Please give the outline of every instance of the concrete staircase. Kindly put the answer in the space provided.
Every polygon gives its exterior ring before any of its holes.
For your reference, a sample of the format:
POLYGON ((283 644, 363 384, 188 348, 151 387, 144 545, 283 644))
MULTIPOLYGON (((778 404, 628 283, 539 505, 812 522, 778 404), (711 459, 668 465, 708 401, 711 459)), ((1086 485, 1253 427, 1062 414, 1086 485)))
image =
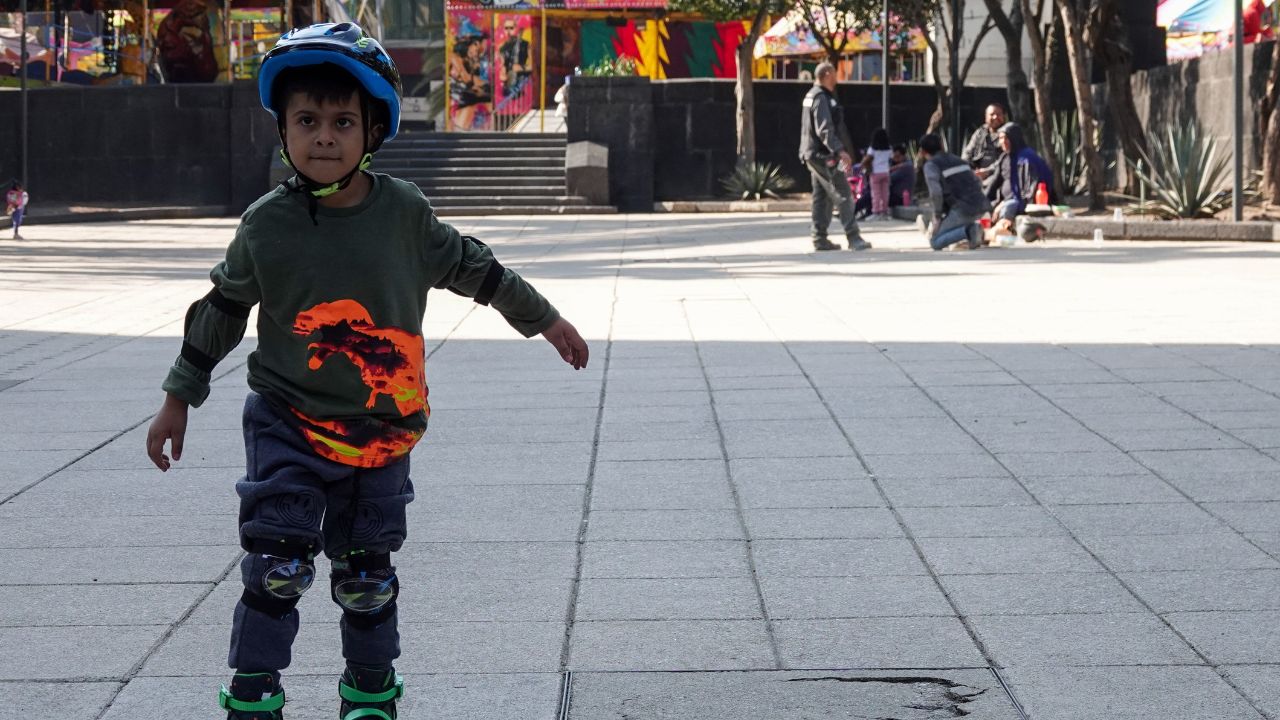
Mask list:
POLYGON ((405 132, 377 153, 374 169, 416 183, 441 215, 558 214, 585 214, 616 213, 615 207, 590 205, 583 197, 566 195, 565 168, 566 137, 560 134, 518 133, 413 133, 405 132))

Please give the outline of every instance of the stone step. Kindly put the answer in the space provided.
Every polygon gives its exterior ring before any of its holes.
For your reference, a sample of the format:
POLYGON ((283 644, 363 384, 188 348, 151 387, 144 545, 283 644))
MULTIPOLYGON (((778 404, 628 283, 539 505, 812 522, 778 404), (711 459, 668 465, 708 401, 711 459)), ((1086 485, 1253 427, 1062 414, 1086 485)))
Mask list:
POLYGON ((478 216, 501 215, 542 215, 565 214, 569 215, 588 214, 592 215, 603 214, 615 214, 619 211, 613 206, 584 205, 572 206, 532 205, 452 206, 448 205, 433 206, 438 216, 478 216))
POLYGON ((563 163, 566 153, 565 148, 527 148, 483 147, 474 148, 462 147, 424 147, 420 148, 390 148, 380 151, 377 157, 380 161, 393 160, 427 158, 440 161, 474 158, 533 159, 556 159, 563 163))
POLYGON ((378 168, 395 168, 399 170, 411 168, 429 169, 449 167, 470 168, 490 168, 564 169, 564 158, 487 157, 476 158, 467 155, 448 162, 447 167, 438 161, 429 158, 417 159, 387 159, 377 164, 378 168))
POLYGON ((563 174, 540 176, 441 176, 424 173, 410 173, 403 175, 397 175, 399 179, 415 183, 421 187, 447 187, 470 188, 482 191, 492 190, 498 188, 555 187, 563 190, 566 181, 563 174))
POLYGON ((565 188, 563 184, 557 185, 543 185, 523 187, 505 186, 488 188, 471 186, 441 185, 434 185, 418 182, 417 185, 428 198, 441 197, 473 197, 482 192, 488 190, 499 193, 504 196, 517 197, 525 197, 556 198, 564 196, 565 188))
MULTIPOLYGON (((558 195, 534 196, 485 195, 462 195, 442 197, 439 204, 454 207, 523 205, 572 206, 582 206, 590 204, 586 199, 578 196, 564 196, 563 191, 558 195)), ((432 206, 437 206, 433 199, 432 206)))
POLYGON ((387 172, 399 178, 412 182, 420 180, 429 181, 438 180, 442 181, 462 178, 477 179, 488 179, 494 181, 499 187, 509 181, 520 179, 563 184, 565 180, 564 170, 538 169, 536 171, 503 173, 493 168, 428 168, 416 167, 391 170, 379 168, 380 172, 387 172))

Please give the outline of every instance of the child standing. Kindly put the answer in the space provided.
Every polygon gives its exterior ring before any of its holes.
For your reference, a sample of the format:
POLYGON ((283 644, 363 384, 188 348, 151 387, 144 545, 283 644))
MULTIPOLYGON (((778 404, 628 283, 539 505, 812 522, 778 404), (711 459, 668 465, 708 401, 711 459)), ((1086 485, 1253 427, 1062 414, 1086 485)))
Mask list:
POLYGON ((870 145, 863 160, 863 165, 870 173, 872 208, 872 220, 888 220, 889 195, 891 180, 892 149, 887 131, 881 127, 873 133, 870 145))
POLYGON ((14 180, 9 190, 6 194, 6 212, 11 215, 13 234, 13 239, 18 240, 23 239, 19 231, 29 199, 29 195, 24 189, 20 181, 14 180))
POLYGON ((210 272, 214 288, 187 311, 182 349, 162 386, 168 395, 148 431, 146 452, 162 472, 171 466, 164 444, 170 442, 174 462, 181 458, 189 406, 199 406, 208 395, 212 369, 241 341, 252 305, 258 305, 258 346, 249 359, 249 393, 242 418, 247 460, 246 475, 237 485, 244 591, 234 610, 229 657, 234 676, 218 697, 230 720, 282 720, 284 700, 280 679, 299 628, 298 600, 314 581, 314 557, 322 551, 332 560, 331 595, 342 611, 341 638, 346 666, 339 679, 339 716, 345 720, 394 720, 403 685, 392 665, 400 653, 397 619, 398 579, 390 557, 406 540, 406 505, 414 498, 408 454, 425 432, 429 413, 421 326, 430 288, 448 289, 494 307, 523 336, 543 335, 574 369, 587 366, 588 348, 576 330, 549 302, 515 272, 501 266, 487 246, 439 221, 416 185, 366 170, 375 151, 398 132, 400 76, 385 50, 353 23, 315 25, 285 34, 263 60, 259 76, 260 100, 276 118, 285 157, 297 176, 258 200, 245 213, 223 261, 210 272))

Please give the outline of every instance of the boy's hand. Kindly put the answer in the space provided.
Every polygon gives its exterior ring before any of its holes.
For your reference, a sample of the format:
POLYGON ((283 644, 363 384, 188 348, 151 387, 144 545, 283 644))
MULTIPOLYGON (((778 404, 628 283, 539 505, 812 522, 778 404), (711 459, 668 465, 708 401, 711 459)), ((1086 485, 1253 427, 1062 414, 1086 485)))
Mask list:
POLYGON ((146 443, 147 455, 160 471, 167 471, 170 466, 170 458, 163 453, 166 440, 171 440, 174 461, 180 460, 188 419, 188 405, 173 395, 168 394, 161 409, 152 422, 147 433, 146 443))
POLYGON ((545 339, 553 345, 562 358, 576 369, 581 369, 587 366, 588 358, 588 349, 587 345, 574 326, 562 317, 541 334, 545 339))

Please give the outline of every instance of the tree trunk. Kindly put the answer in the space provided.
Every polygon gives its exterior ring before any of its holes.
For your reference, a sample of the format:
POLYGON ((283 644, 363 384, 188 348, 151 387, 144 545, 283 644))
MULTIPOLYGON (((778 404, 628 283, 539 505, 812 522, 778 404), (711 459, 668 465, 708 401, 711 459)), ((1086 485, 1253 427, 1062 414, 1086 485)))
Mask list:
POLYGON ((739 165, 755 162, 756 154, 754 111, 754 92, 752 71, 754 46, 762 30, 766 7, 762 4, 755 17, 749 31, 738 48, 735 90, 736 106, 737 156, 739 165))
POLYGON ((1265 133, 1262 187, 1262 191, 1270 203, 1280 206, 1280 38, 1273 47, 1272 63, 1264 100, 1267 120, 1265 133))
POLYGON ((1092 100, 1085 43, 1083 37, 1083 18, 1072 0, 1055 0, 1064 25, 1068 57, 1079 119, 1081 148, 1086 168, 1090 210, 1105 210, 1103 192, 1105 181, 1105 170, 1096 142, 1096 116, 1092 100))
POLYGON ((1118 0, 1104 0, 1090 14, 1088 38, 1095 59, 1105 68, 1109 114, 1126 162, 1117 162, 1118 173, 1124 193, 1133 196, 1139 193, 1140 182, 1129 164, 1138 162, 1145 154, 1147 149, 1144 129, 1133 98, 1131 83, 1133 53, 1129 43, 1129 29, 1120 14, 1118 0))
POLYGON ((1002 0, 984 0, 992 20, 1005 41, 1007 69, 1006 73, 1010 115, 1010 119, 1023 124, 1030 123, 1033 115, 1031 91, 1026 73, 1023 67, 1022 46, 1024 18, 1020 0, 1013 0, 1012 8, 1009 13, 1005 13, 1002 4, 1002 0))
POLYGON ((1035 85, 1034 99, 1040 150, 1050 168, 1055 186, 1065 198, 1070 190, 1064 187, 1060 160, 1055 153, 1049 151, 1053 130, 1052 100, 1054 83, 1052 71, 1054 54, 1050 42, 1053 36, 1052 23, 1046 35, 1042 27, 1043 17, 1031 9, 1031 0, 1020 0, 1026 31, 1032 50, 1033 61, 1032 66, 1035 85))

